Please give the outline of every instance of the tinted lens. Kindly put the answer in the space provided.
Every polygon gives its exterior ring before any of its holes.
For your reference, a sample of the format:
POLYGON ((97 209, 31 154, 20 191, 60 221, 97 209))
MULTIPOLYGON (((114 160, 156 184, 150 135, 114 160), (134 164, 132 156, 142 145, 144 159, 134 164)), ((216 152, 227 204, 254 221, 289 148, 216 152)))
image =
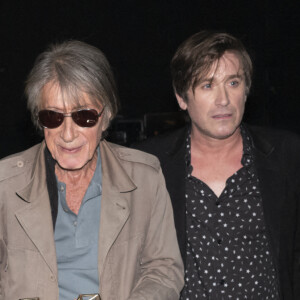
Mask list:
POLYGON ((38 119, 41 126, 47 128, 53 129, 58 127, 63 123, 64 117, 72 117, 73 121, 79 126, 84 127, 93 127, 98 121, 99 116, 100 116, 103 111, 103 109, 99 115, 96 110, 92 109, 88 110, 89 109, 85 109, 83 110, 76 111, 69 114, 65 114, 50 110, 41 110, 38 114, 38 119))
POLYGON ((38 119, 41 126, 52 129, 52 128, 56 128, 60 126, 62 124, 64 117, 65 116, 61 113, 49 110, 43 110, 38 112, 38 119))
POLYGON ((82 127, 93 127, 98 121, 98 114, 96 110, 92 109, 88 110, 80 110, 72 113, 72 118, 74 122, 78 125, 82 127))

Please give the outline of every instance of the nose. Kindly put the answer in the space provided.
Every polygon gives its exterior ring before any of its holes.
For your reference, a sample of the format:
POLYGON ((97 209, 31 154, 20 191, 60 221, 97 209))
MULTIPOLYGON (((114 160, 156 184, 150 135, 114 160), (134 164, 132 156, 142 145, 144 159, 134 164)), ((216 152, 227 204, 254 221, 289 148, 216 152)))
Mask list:
POLYGON ((220 85, 217 87, 216 94, 215 102, 217 106, 227 106, 230 102, 228 91, 227 91, 225 86, 220 85))
POLYGON ((64 142, 69 143, 73 141, 77 136, 77 132, 76 125, 72 119, 71 116, 65 116, 63 123, 61 126, 61 133, 60 135, 64 142))

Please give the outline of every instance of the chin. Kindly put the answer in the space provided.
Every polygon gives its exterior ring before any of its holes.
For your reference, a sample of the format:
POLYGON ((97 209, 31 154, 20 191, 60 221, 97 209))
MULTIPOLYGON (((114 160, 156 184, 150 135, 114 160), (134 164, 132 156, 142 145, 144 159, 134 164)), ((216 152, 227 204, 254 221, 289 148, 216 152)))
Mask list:
POLYGON ((226 134, 217 136, 214 138, 221 140, 225 140, 233 135, 232 132, 231 134, 226 134))
POLYGON ((57 162, 60 168, 65 169, 63 170, 68 170, 73 171, 82 169, 87 163, 88 162, 78 162, 78 160, 74 161, 63 161, 65 160, 60 161, 58 160, 57 162))
POLYGON ((220 139, 226 139, 230 137, 235 133, 238 128, 238 125, 237 127, 227 128, 223 128, 217 131, 215 135, 215 138, 220 139))

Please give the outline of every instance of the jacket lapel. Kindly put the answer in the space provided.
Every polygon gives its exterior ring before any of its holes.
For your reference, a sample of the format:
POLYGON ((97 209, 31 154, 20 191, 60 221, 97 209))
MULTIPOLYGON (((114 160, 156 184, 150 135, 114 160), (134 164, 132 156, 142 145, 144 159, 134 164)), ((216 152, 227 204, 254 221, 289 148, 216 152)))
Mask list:
POLYGON ((106 257, 110 249, 128 218, 130 214, 130 192, 136 189, 136 187, 127 174, 119 162, 120 157, 117 152, 112 150, 106 141, 102 141, 100 144, 100 148, 102 168, 102 191, 103 189, 101 204, 100 228, 99 239, 99 256, 98 267, 101 275, 103 271, 106 257))
POLYGON ((280 171, 280 165, 272 163, 280 160, 280 158, 273 156, 275 155, 274 146, 272 145, 258 132, 250 130, 253 139, 254 145, 255 161, 259 179, 265 219, 267 227, 270 231, 269 233, 271 238, 272 248, 276 250, 276 256, 278 257, 279 246, 278 244, 281 226, 280 221, 281 206, 284 196, 285 182, 283 182, 283 177, 280 171))
POLYGON ((174 218, 177 235, 178 242, 183 260, 185 263, 186 249, 186 217, 185 186, 186 168, 185 155, 186 151, 185 146, 186 144, 185 139, 187 135, 188 127, 184 127, 186 128, 180 130, 173 141, 171 141, 170 146, 170 150, 166 154, 168 159, 162 161, 162 168, 164 172, 167 188, 169 192, 173 207, 174 218))
POLYGON ((33 173, 32 178, 28 185, 18 191, 17 195, 29 204, 26 207, 16 212, 16 216, 24 230, 35 245, 45 261, 55 276, 57 275, 56 255, 53 230, 50 203, 46 183, 46 176, 44 158, 44 151, 45 145, 43 144, 38 153, 33 173))

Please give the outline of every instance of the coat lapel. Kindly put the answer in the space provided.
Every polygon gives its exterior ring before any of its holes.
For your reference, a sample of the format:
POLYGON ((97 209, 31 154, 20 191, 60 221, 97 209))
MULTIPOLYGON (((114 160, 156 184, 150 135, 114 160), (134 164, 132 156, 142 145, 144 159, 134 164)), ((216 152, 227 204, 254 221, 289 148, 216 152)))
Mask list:
POLYGON ((52 222, 50 203, 46 183, 46 176, 44 158, 44 150, 45 146, 43 145, 37 154, 37 158, 31 180, 28 185, 18 191, 17 195, 29 204, 26 207, 16 212, 16 216, 24 230, 35 245, 45 261, 55 276, 57 275, 56 254, 52 222))
POLYGON ((112 150, 107 142, 104 141, 100 143, 100 148, 102 168, 102 189, 103 191, 101 203, 100 231, 99 236, 99 256, 98 267, 100 271, 100 277, 104 268, 105 260, 110 249, 128 218, 130 214, 130 192, 136 189, 136 187, 127 174, 119 162, 118 152, 112 150))

